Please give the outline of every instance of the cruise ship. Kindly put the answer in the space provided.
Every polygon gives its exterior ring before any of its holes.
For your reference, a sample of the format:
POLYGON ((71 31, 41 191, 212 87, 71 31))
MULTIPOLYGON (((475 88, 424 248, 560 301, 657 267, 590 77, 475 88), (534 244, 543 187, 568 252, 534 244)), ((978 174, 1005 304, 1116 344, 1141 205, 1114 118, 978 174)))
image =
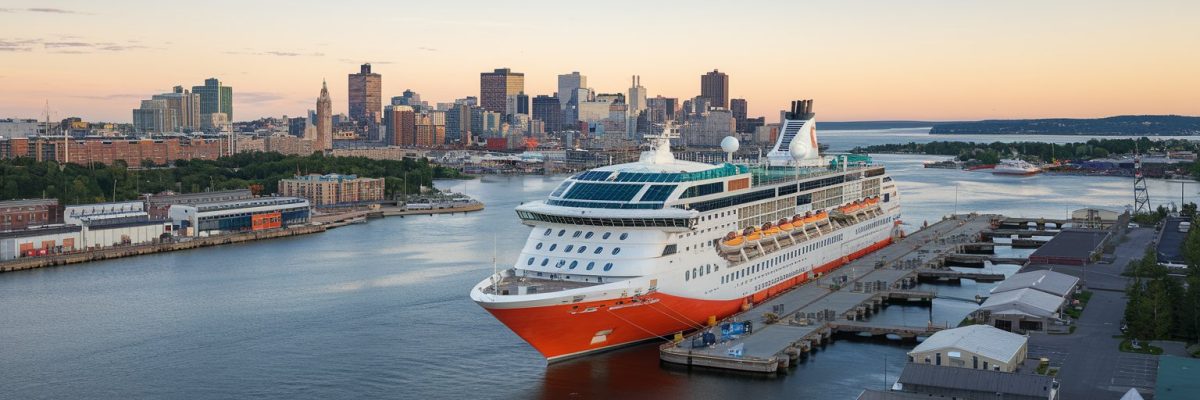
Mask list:
POLYGON ((1002 175, 1019 175, 1024 176, 1037 174, 1041 172, 1040 168, 1026 161, 1017 159, 1004 159, 994 167, 993 174, 1002 175))
MULTIPOLYGON (((812 100, 799 100, 786 112, 777 142, 767 156, 755 162, 711 164, 677 160, 670 151, 670 139, 676 136, 670 126, 650 138, 650 150, 643 152, 637 162, 595 168, 569 177, 544 200, 518 205, 516 215, 532 229, 517 260, 473 286, 469 296, 551 362, 693 330, 736 313, 792 287, 821 276, 854 259, 890 244, 899 233, 900 213, 898 189, 883 167, 862 156, 823 157, 819 155, 812 100)), ((723 140, 722 149, 731 155, 738 147, 735 137, 723 140)))

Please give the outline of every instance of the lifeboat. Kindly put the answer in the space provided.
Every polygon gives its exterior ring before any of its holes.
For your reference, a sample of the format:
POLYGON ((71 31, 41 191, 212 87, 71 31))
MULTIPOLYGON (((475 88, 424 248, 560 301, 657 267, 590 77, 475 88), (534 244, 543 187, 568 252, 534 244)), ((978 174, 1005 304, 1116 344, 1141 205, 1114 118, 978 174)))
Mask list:
POLYGON ((783 218, 776 224, 779 229, 784 232, 789 232, 793 230, 795 226, 791 222, 791 220, 787 218, 783 218))
POLYGON ((746 239, 736 232, 731 231, 724 237, 719 246, 722 251, 728 253, 736 253, 746 246, 746 239))
POLYGON ((782 231, 771 223, 767 222, 762 225, 762 233, 763 237, 768 237, 773 236, 778 234, 782 231))
POLYGON ((747 243, 747 244, 757 246, 758 242, 763 238, 760 232, 754 228, 746 228, 744 231, 742 236, 747 243))
POLYGON ((807 217, 803 221, 805 225, 819 222, 827 218, 827 214, 822 211, 807 217))

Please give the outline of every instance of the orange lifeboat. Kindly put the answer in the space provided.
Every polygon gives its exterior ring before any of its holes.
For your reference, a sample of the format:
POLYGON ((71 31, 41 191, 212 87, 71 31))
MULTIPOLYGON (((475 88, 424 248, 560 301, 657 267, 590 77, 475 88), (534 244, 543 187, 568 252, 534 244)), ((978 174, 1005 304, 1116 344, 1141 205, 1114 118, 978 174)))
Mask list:
POLYGON ((820 211, 814 214, 803 219, 804 224, 808 224, 815 223, 819 222, 827 218, 827 213, 820 211))
POLYGON ((746 228, 742 236, 745 240, 749 242, 753 242, 753 244, 757 244, 757 243, 762 237, 761 233, 755 228, 746 228))
POLYGON ((746 239, 736 232, 730 231, 720 243, 720 248, 723 252, 730 253, 736 253, 746 246, 746 239))
POLYGON ((784 232, 789 232, 793 230, 795 226, 791 222, 791 220, 787 218, 783 218, 776 224, 778 228, 784 232))
POLYGON ((776 227, 771 223, 767 222, 762 225, 762 236, 767 237, 773 236, 780 233, 780 229, 776 227))

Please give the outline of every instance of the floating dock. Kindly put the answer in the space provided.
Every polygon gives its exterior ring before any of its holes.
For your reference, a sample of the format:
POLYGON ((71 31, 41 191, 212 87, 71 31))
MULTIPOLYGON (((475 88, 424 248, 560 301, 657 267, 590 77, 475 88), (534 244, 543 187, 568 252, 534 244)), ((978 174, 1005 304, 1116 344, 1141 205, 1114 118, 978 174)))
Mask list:
MULTIPOLYGON (((940 271, 950 277, 954 271, 942 268, 942 256, 951 254, 992 227, 998 215, 960 215, 955 218, 943 220, 899 240, 893 244, 863 257, 811 282, 773 297, 721 322, 751 321, 753 328, 750 333, 712 344, 704 344, 704 333, 721 334, 715 327, 698 331, 660 347, 660 359, 665 362, 694 366, 767 373, 773 373, 794 364, 802 354, 828 342, 832 334, 839 331, 865 332, 869 334, 893 334, 902 337, 914 337, 928 334, 945 327, 892 327, 867 323, 862 321, 879 310, 883 303, 891 301, 931 301, 937 294, 912 290, 922 272, 940 271)), ((970 274, 958 273, 960 279, 970 274)))

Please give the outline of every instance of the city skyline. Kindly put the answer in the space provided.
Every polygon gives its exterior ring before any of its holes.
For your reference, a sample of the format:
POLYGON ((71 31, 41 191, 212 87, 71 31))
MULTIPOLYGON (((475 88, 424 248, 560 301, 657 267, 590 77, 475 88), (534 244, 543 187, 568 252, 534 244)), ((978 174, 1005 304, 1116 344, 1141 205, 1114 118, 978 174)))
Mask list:
POLYGON ((765 116, 771 122, 791 98, 815 98, 821 120, 960 120, 994 118, 1099 117, 1123 114, 1198 114, 1195 99, 1200 83, 1190 72, 1200 56, 1187 50, 1200 44, 1200 36, 1189 17, 1200 12, 1200 4, 1178 1, 1137 4, 1118 2, 1022 2, 993 7, 942 1, 871 5, 766 3, 747 9, 726 9, 709 3, 633 4, 594 10, 582 21, 552 17, 571 14, 571 5, 550 2, 511 7, 466 2, 454 8, 456 18, 393 17, 397 15, 449 15, 448 6, 432 4, 404 5, 406 13, 387 11, 400 5, 364 3, 332 8, 286 4, 299 19, 260 19, 280 4, 219 2, 206 9, 174 9, 180 6, 145 7, 140 3, 30 2, 0 7, 0 52, 6 60, 0 74, 6 95, 0 97, 0 117, 41 118, 48 100, 54 119, 77 116, 96 121, 129 122, 140 101, 178 86, 190 87, 214 77, 233 88, 238 121, 278 115, 300 116, 313 107, 312 87, 328 78, 336 110, 342 110, 349 93, 341 78, 369 62, 384 77, 384 99, 412 89, 432 103, 478 95, 479 73, 505 67, 524 73, 526 96, 554 95, 559 75, 579 71, 598 92, 624 92, 630 75, 640 75, 649 95, 688 99, 701 94, 696 76, 715 69, 730 75, 729 97, 748 99, 750 117, 765 116), (177 25, 172 13, 186 13, 188 21, 221 19, 230 29, 197 35, 200 24, 177 25), (687 34, 702 20, 728 21, 722 35, 703 37, 687 34), (479 39, 503 34, 511 45, 489 45, 479 39), (405 24, 405 40, 397 42, 388 25, 405 24), (628 9, 638 9, 640 26, 628 20, 628 9), (564 32, 544 39, 543 28, 564 32), (621 29, 586 29, 587 23, 621 29), (261 33, 248 37, 239 33, 249 28, 261 33), (649 37, 667 38, 647 45, 649 37))

